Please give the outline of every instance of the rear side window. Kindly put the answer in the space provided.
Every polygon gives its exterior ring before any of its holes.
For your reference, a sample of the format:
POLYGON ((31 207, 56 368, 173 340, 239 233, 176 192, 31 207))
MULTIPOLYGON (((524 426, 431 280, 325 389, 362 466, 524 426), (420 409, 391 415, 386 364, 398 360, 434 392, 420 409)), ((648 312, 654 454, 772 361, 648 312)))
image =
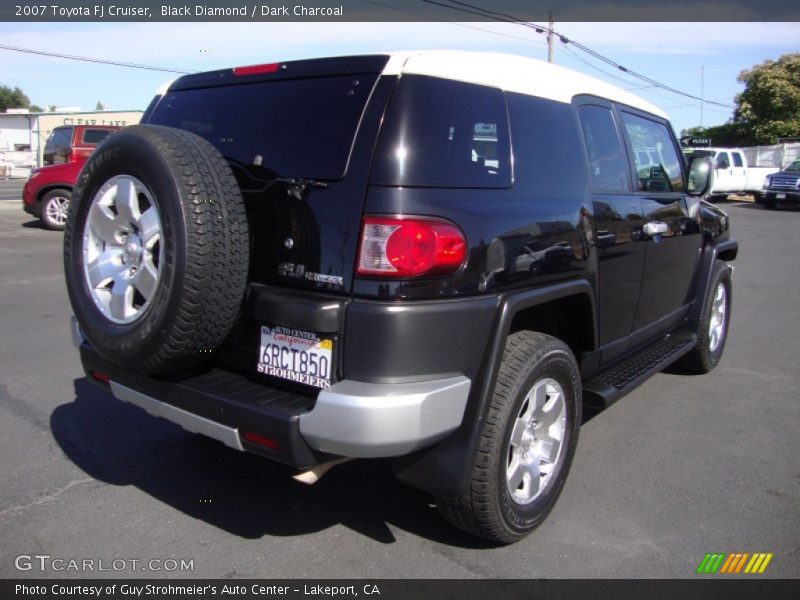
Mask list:
POLYGON ((511 185, 511 159, 508 117, 504 94, 500 89, 449 80, 415 75, 402 76, 394 93, 382 127, 370 181, 375 184, 432 187, 481 188, 505 188, 511 185))
POLYGON ((103 129, 85 129, 83 136, 83 144, 97 145, 107 137, 111 132, 111 130, 103 129))
POLYGON ((597 191, 623 192, 630 191, 628 164, 610 108, 594 105, 586 105, 579 108, 578 112, 582 130, 584 143, 591 174, 592 188, 597 191))
POLYGON ((73 127, 60 127, 54 129, 51 134, 46 143, 43 158, 43 164, 48 165, 66 163, 68 159, 68 156, 72 141, 73 131, 73 127))
POLYGON ((155 107, 148 123, 175 127, 192 132, 208 140, 229 160, 263 175, 320 179, 338 179, 344 175, 357 128, 367 100, 377 78, 377 74, 367 74, 272 81, 174 91, 167 94, 155 107))
POLYGON ((622 117, 634 160, 637 177, 637 190, 648 192, 678 192, 683 191, 683 175, 681 167, 682 159, 677 152, 669 131, 664 124, 628 113, 623 112, 622 117))
POLYGON ((741 154, 737 152, 733 153, 732 152, 733 162, 735 167, 743 167, 743 162, 741 154))

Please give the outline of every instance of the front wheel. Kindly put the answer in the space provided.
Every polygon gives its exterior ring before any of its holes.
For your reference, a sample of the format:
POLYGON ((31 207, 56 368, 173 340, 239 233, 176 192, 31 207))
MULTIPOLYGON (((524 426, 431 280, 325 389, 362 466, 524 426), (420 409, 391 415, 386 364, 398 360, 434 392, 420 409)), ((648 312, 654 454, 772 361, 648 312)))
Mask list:
POLYGON ((67 219, 68 211, 71 200, 71 192, 66 189, 55 189, 46 193, 42 199, 41 215, 41 219, 45 227, 52 230, 64 230, 67 219))
POLYGON ((439 497, 437 504, 442 515, 450 523, 467 532, 497 543, 513 543, 525 537, 544 520, 554 505, 563 487, 576 447, 581 417, 581 387, 578 367, 570 348, 556 338, 538 332, 520 331, 508 337, 488 414, 485 420, 469 489, 460 497, 439 497))
POLYGON ((694 348, 680 360, 679 365, 691 372, 701 374, 710 372, 718 363, 721 358, 727 338, 732 304, 732 290, 730 269, 724 261, 717 260, 712 273, 708 296, 705 301, 702 314, 698 328, 698 340, 694 348))

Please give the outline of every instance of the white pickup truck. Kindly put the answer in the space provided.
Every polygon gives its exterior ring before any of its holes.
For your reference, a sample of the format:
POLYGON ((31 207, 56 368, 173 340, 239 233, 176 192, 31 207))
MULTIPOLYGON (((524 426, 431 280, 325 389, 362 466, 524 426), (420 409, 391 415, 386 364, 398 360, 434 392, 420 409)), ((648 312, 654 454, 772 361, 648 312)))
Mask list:
POLYGON ((737 148, 686 148, 684 153, 710 157, 714 159, 715 165, 711 187, 708 194, 709 200, 716 200, 723 199, 730 194, 752 194, 758 202, 763 191, 766 176, 781 170, 777 167, 763 167, 749 166, 744 152, 737 148))

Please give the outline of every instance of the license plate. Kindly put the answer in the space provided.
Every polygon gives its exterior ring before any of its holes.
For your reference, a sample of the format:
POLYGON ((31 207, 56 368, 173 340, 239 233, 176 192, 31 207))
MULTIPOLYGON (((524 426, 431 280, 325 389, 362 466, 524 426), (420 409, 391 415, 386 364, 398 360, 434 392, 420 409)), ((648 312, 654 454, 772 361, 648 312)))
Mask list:
POLYGON ((776 199, 780 200, 785 199, 786 199, 786 194, 784 193, 780 193, 776 194, 776 199))
POLYGON ((261 338, 257 372, 263 374, 320 388, 329 388, 331 383, 333 340, 321 338, 313 333, 280 326, 261 326, 261 338))

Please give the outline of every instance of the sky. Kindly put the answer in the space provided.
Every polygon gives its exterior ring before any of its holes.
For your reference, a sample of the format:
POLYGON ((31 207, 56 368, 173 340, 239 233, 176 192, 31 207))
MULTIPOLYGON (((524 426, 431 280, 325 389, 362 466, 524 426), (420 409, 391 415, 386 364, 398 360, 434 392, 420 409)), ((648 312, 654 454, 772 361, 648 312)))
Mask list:
MULTIPOLYGON (((415 49, 461 49, 506 52, 547 60, 546 36, 512 23, 283 23, 105 23, 0 23, 0 44, 61 53, 158 66, 192 72, 252 64, 314 57, 415 49)), ((556 40, 554 63, 606 80, 643 97, 668 113, 676 131, 702 124, 707 126, 725 123, 732 115, 733 98, 743 87, 736 81, 740 71, 790 52, 800 52, 800 23, 558 23, 554 29, 625 66, 668 86, 730 106, 705 105, 701 111, 700 102, 651 87, 556 40)), ((93 110, 98 101, 114 110, 144 109, 157 89, 176 74, 88 63, 0 50, 0 84, 20 87, 36 105, 78 106, 85 110, 93 110)))

